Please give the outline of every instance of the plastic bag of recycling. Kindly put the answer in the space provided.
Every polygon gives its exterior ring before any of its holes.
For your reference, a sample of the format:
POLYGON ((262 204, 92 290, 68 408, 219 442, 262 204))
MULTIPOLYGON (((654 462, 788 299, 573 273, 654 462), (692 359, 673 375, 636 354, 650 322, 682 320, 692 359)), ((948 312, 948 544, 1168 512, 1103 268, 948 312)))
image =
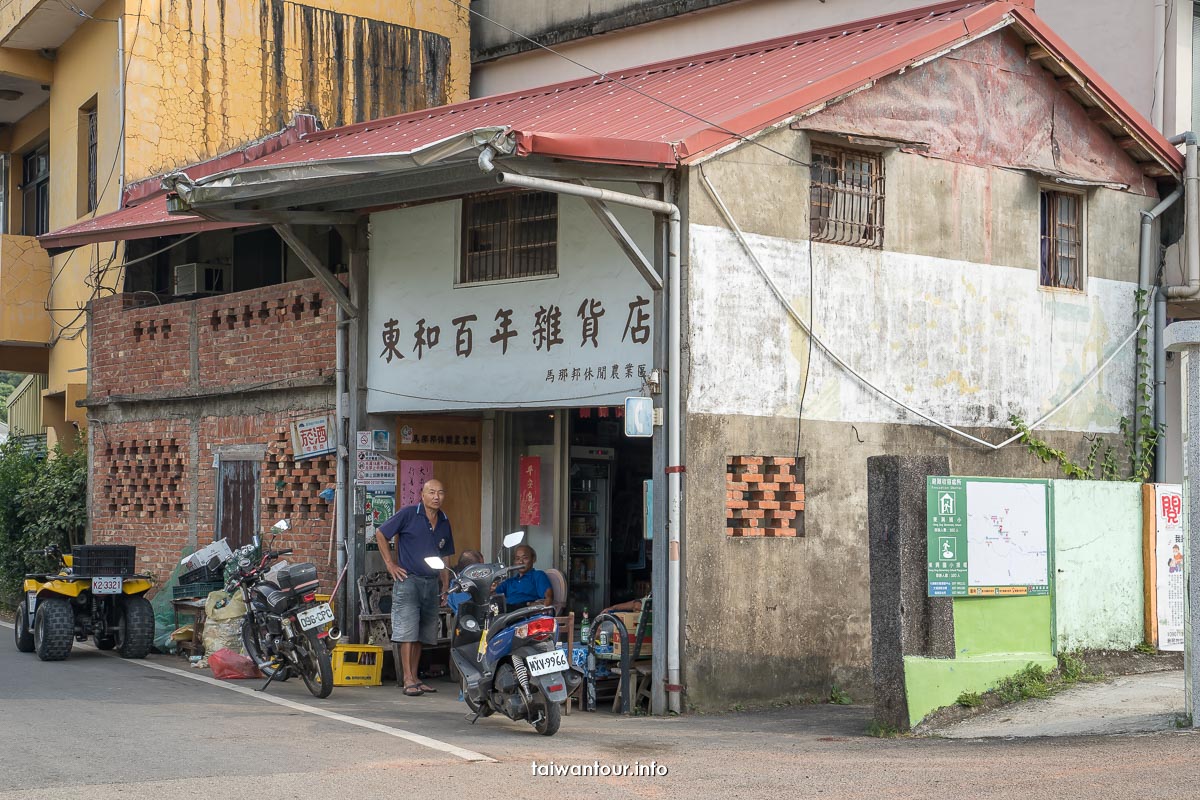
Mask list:
MULTIPOLYGON (((173 602, 175 588, 178 584, 178 578, 185 570, 178 563, 166 581, 154 589, 154 595, 150 600, 155 622, 155 632, 153 644, 157 651, 167 653, 175 653, 178 648, 178 642, 171 637, 178 628, 181 620, 177 619, 176 611, 173 602)), ((183 555, 188 554, 185 549, 183 555)))
POLYGON ((246 656, 223 647, 209 655, 207 660, 215 678, 223 680, 238 679, 261 678, 261 674, 252 660, 246 656))
POLYGON ((239 654, 244 652, 241 633, 243 617, 246 613, 246 606, 240 594, 229 595, 222 591, 217 591, 209 594, 206 604, 206 619, 203 630, 203 645, 206 654, 212 654, 221 649, 228 649, 239 654))

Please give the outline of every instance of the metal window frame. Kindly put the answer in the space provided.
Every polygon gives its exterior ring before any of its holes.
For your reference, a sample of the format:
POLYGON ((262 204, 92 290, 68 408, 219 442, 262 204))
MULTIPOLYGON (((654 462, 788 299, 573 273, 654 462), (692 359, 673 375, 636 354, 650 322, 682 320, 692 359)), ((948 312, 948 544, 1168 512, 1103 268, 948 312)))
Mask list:
POLYGON ((461 202, 461 223, 460 262, 455 286, 472 286, 558 277, 559 200, 556 193, 537 191, 500 191, 465 195, 461 202), (521 252, 541 252, 541 263, 530 269, 516 270, 516 255, 521 252), (529 242, 527 223, 549 222, 553 231, 547 236, 529 242), (473 235, 483 231, 495 240, 490 247, 472 250, 473 235), (519 207, 527 198, 537 198, 542 205, 538 213, 530 214, 519 207), (496 213, 493 219, 481 220, 477 212, 489 205, 496 213))
POLYGON ((883 249, 886 181, 883 152, 844 147, 822 141, 813 141, 811 148, 809 215, 809 229, 810 241, 861 247, 869 249, 883 249))
POLYGON ((1065 190, 1058 186, 1041 185, 1039 189, 1039 286, 1045 289, 1085 292, 1087 269, 1086 248, 1087 196, 1086 192, 1065 190), (1061 203, 1069 198, 1074 207, 1072 218, 1065 224, 1059 221, 1061 203), (1065 278, 1063 268, 1064 260, 1068 265, 1065 278), (1076 233, 1073 238, 1069 235, 1072 230, 1076 233), (1073 262, 1074 270, 1069 266, 1073 262))
POLYGON ((84 110, 82 115, 86 118, 87 128, 86 157, 87 161, 86 168, 86 212, 90 213, 96 210, 98 203, 98 109, 94 104, 92 107, 84 110))

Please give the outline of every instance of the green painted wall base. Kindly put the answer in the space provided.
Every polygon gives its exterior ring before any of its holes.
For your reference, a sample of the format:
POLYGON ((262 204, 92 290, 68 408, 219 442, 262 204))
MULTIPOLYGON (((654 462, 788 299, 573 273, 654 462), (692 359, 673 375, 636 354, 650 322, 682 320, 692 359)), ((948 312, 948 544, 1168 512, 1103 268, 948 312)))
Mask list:
POLYGON ((904 657, 904 664, 910 725, 915 726, 926 716, 937 709, 954 703, 963 692, 982 692, 992 689, 1003 679, 1019 672, 1030 663, 1038 664, 1048 671, 1057 667, 1056 657, 1043 652, 986 655, 972 658, 936 659, 917 657, 904 657))

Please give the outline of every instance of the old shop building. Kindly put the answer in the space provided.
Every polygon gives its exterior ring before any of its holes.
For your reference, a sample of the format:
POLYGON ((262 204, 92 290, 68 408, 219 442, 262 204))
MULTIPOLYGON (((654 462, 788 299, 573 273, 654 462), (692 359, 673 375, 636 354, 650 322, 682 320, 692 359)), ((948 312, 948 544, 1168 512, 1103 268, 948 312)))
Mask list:
MULTIPOLYGON (((833 682, 864 698, 870 684, 870 632, 866 527, 866 457, 916 451, 949 452, 955 473, 1048 476, 1050 468, 1018 449, 986 450, 948 428, 991 442, 1008 438, 1010 413, 1031 421, 1071 397, 1040 435, 1073 455, 1087 450, 1082 432, 1114 433, 1134 402, 1133 336, 1139 215, 1177 182, 1183 159, 1025 7, 1001 1, 951 4, 656 65, 313 134, 236 170, 170 179, 180 204, 213 220, 289 219, 322 231, 356 213, 363 252, 348 259, 348 430, 388 430, 399 476, 445 475, 466 545, 475 522, 486 553, 509 528, 528 528, 543 567, 557 567, 572 580, 574 607, 623 599, 651 583, 654 594, 655 709, 686 702, 702 709, 785 697, 826 695, 833 682), (648 444, 625 440, 613 408, 630 395, 650 395, 661 417, 648 444), (521 506, 523 469, 536 464, 539 490, 535 524, 521 506), (607 566, 585 560, 590 524, 607 547, 607 566), (653 538, 639 540, 645 514, 653 538)), ((303 262, 321 275, 330 261, 310 242, 303 262)))

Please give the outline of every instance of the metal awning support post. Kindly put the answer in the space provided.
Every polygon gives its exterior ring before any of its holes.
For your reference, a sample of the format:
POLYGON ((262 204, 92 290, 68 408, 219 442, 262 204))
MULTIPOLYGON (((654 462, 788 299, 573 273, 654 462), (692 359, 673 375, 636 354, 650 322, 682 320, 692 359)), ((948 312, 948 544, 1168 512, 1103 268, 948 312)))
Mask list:
POLYGON ((347 318, 358 318, 358 310, 351 300, 345 287, 298 236, 290 224, 274 224, 273 228, 300 260, 333 296, 339 307, 347 318))
MULTIPOLYGON (((579 197, 589 200, 641 208, 668 217, 668 288, 669 327, 667 414, 668 456, 667 462, 668 510, 668 578, 667 691, 669 712, 681 712, 681 669, 680 658, 681 622, 680 604, 681 500, 682 493, 681 476, 685 469, 681 461, 681 275, 681 216, 679 208, 675 204, 595 187, 498 171, 495 175, 498 184, 579 197)), ((491 171, 493 165, 481 156, 481 170, 491 171)))
MULTIPOLYGON (((298 236, 290 225, 278 224, 273 226, 280 237, 333 296, 337 304, 337 321, 335 327, 335 390, 336 458, 335 519, 337 553, 336 574, 340 578, 344 569, 352 573, 356 572, 353 555, 347 553, 347 510, 353 506, 347 502, 347 482, 350 439, 348 428, 349 420, 347 397, 347 369, 350 364, 347 327, 353 326, 353 333, 357 334, 358 310, 351 300, 345 287, 298 236)), ((341 586, 350 602, 338 601, 338 624, 343 632, 350 630, 356 617, 354 613, 355 584, 345 580, 341 586)))

